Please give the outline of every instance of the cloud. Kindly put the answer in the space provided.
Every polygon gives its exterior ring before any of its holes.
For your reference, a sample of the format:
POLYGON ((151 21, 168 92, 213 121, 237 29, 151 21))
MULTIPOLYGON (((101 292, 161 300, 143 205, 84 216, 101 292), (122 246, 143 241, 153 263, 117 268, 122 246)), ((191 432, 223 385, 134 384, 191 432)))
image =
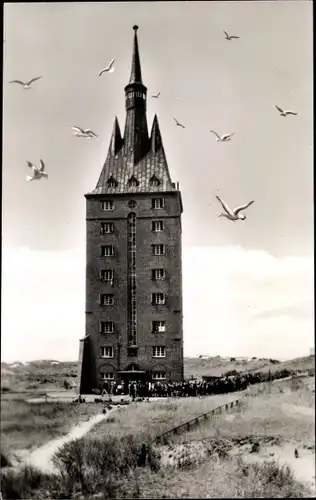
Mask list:
POLYGON ((314 343, 313 333, 314 327, 313 296, 314 292, 313 279, 313 257, 291 257, 277 258, 263 251, 246 250, 238 246, 226 247, 206 247, 187 249, 183 256, 184 314, 185 354, 192 356, 202 353, 243 356, 262 356, 284 359, 306 354, 314 343), (263 311, 275 311, 283 309, 283 315, 278 316, 265 314, 261 317, 263 311), (301 306, 304 299, 304 313, 298 314, 298 310, 301 306))
MULTIPOLYGON (((237 356, 260 356, 284 359, 307 354, 314 344, 313 277, 313 257, 293 257, 277 258, 263 251, 246 250, 238 246, 204 247, 183 248, 183 276, 184 350, 185 356, 197 356, 201 354, 237 356)), ((80 248, 65 251, 47 252, 34 251, 25 247, 4 247, 2 255, 2 360, 28 360, 44 358, 64 360, 77 360, 80 338, 84 336, 85 320, 85 250, 80 248)))

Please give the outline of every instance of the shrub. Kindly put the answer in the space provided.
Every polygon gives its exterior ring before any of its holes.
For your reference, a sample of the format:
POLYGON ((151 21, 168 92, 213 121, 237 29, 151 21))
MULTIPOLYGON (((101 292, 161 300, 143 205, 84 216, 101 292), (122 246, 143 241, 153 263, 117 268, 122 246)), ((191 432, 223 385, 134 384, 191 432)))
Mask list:
POLYGON ((9 459, 7 454, 5 452, 1 451, 1 467, 7 467, 11 466, 11 463, 9 459))
POLYGON ((1 490, 3 497, 7 500, 13 499, 34 498, 32 494, 34 491, 38 491, 39 488, 47 486, 50 481, 50 477, 32 466, 27 465, 18 470, 11 470, 2 474, 1 483, 1 490))

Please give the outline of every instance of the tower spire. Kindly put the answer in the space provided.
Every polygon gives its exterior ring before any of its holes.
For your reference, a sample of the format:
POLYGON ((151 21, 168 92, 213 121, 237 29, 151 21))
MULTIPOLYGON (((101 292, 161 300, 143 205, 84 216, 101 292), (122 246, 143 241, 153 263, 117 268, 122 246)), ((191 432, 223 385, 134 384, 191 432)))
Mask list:
POLYGON ((139 52, 137 34, 138 26, 134 24, 133 28, 134 32, 134 41, 133 48, 132 63, 129 84, 140 83, 142 84, 142 79, 139 52))

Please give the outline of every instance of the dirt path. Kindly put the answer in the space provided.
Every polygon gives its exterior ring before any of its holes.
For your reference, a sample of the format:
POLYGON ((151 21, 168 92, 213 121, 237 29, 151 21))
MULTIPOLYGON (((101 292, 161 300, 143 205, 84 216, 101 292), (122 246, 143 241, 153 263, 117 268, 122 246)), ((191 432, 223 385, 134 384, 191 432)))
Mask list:
POLYGON ((31 452, 27 452, 21 456, 22 462, 24 464, 29 464, 34 466, 45 472, 51 473, 56 471, 52 461, 52 457, 59 448, 65 444, 82 437, 91 430, 93 426, 102 421, 107 419, 108 417, 117 408, 114 408, 105 414, 98 414, 91 418, 87 421, 74 426, 70 432, 64 436, 53 440, 38 448, 31 452))

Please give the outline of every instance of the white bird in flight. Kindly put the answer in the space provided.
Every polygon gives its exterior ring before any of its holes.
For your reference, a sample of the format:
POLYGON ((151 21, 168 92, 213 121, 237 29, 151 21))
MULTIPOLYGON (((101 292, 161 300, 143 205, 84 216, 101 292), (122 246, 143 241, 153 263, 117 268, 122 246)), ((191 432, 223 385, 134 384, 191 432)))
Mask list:
POLYGON ((75 136, 80 137, 89 138, 98 137, 98 135, 94 133, 91 129, 83 129, 79 127, 75 126, 73 126, 72 129, 75 136))
POLYGON ((224 30, 225 38, 225 39, 229 41, 233 39, 238 39, 241 37, 237 36, 229 36, 227 32, 225 31, 224 30))
POLYGON ((286 111, 282 110, 279 106, 275 105, 276 109, 280 112, 280 116, 286 117, 288 115, 297 115, 298 113, 291 111, 290 110, 286 111))
POLYGON ((217 138, 216 141, 222 142, 226 142, 231 140, 231 137, 236 133, 229 134, 225 134, 221 136, 214 131, 212 129, 210 132, 215 134, 217 138))
POLYGON ((43 161, 44 160, 40 160, 41 166, 40 168, 36 167, 32 162, 27 161, 27 165, 28 167, 33 169, 33 176, 28 176, 26 177, 27 181, 38 180, 44 177, 47 179, 48 179, 48 174, 44 171, 45 165, 43 161))
POLYGON ((245 220, 247 216, 241 213, 239 213, 243 210, 244 210, 254 203, 254 200, 244 205, 235 208, 235 209, 231 210, 226 204, 217 194, 216 197, 221 204, 225 212, 220 214, 218 217, 225 217, 230 220, 236 222, 234 221, 241 220, 245 220))
POLYGON ((152 98, 156 98, 157 100, 158 96, 159 98, 160 92, 156 93, 158 94, 152 95, 152 98))
POLYGON ((31 88, 31 84, 36 81, 42 78, 42 76, 34 78, 27 82, 24 82, 20 80, 14 80, 9 83, 16 83, 22 85, 24 89, 29 89, 31 88))
POLYGON ((185 126, 178 122, 179 121, 175 118, 173 118, 176 123, 176 125, 180 127, 185 128, 185 126))
POLYGON ((100 71, 99 75, 100 77, 103 73, 107 72, 111 73, 114 72, 115 68, 114 69, 113 65, 115 61, 115 57, 114 59, 112 59, 108 66, 100 71))

